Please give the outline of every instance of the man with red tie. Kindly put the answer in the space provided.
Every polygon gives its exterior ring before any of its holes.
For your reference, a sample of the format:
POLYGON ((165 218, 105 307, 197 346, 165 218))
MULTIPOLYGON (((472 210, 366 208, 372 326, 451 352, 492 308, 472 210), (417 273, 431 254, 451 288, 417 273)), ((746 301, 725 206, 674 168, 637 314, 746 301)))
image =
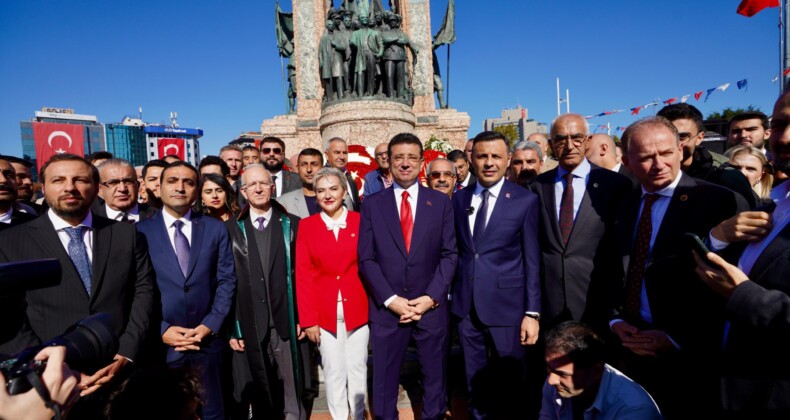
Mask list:
POLYGON ((445 362, 449 320, 447 295, 457 262, 457 255, 451 202, 445 194, 422 187, 417 181, 423 150, 421 141, 414 134, 403 133, 394 136, 387 147, 394 184, 380 193, 367 197, 362 206, 358 250, 360 270, 369 290, 369 308, 370 334, 373 351, 373 369, 372 410, 376 419, 398 419, 397 402, 400 373, 408 343, 413 337, 424 378, 424 401, 421 419, 441 419, 445 412, 445 362))

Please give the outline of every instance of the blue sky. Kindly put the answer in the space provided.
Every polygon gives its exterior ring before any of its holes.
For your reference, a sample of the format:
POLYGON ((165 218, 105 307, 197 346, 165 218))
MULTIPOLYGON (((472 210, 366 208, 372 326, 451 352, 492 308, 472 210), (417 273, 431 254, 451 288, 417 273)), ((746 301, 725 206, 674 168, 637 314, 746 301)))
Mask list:
MULTIPOLYGON (((151 0, 78 1, 22 0, 0 2, 0 153, 21 155, 19 120, 29 120, 41 106, 73 108, 79 113, 96 115, 105 123, 120 121, 124 115, 136 115, 139 105, 147 122, 166 122, 171 111, 178 111, 181 127, 202 127, 201 152, 213 153, 241 132, 259 130, 261 122, 285 110, 280 63, 276 48, 273 24, 274 0, 203 1, 151 0)), ((450 106, 471 115, 470 136, 482 130, 482 121, 519 104, 529 109, 530 117, 547 123, 556 116, 556 77, 561 79, 562 89, 570 89, 571 111, 591 115, 614 109, 624 109, 732 83, 726 92, 715 92, 707 102, 690 100, 706 114, 728 107, 756 106, 769 113, 780 88, 770 80, 778 73, 778 9, 768 9, 749 19, 734 13, 740 0, 660 0, 554 1, 456 0, 458 39, 451 52, 450 106), (747 92, 737 89, 734 82, 746 78, 750 84, 747 92)), ((611 117, 590 119, 591 125, 611 123, 613 127, 626 125, 638 118, 626 112, 611 117)), ((432 0, 431 5, 434 34, 442 21, 447 0, 432 0)), ((444 70, 446 46, 437 51, 444 70)), ((282 9, 291 10, 291 2, 284 0, 282 9)), ((649 108, 639 115, 651 114, 658 109, 649 108)))

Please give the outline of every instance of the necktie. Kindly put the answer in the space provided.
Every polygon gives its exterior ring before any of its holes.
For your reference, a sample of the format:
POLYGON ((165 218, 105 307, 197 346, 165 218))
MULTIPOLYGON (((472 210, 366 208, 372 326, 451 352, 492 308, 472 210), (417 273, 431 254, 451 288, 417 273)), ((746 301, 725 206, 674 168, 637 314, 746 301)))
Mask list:
POLYGON ((456 184, 456 190, 459 191, 463 188, 463 186, 460 182, 456 184))
POLYGON ((91 264, 87 253, 87 249, 83 240, 83 233, 86 228, 82 226, 65 228, 64 230, 69 237, 68 252, 70 258, 74 264, 81 278, 83 284, 89 296, 91 292, 91 264))
POLYGON ((184 224, 181 220, 176 220, 173 224, 175 231, 174 239, 176 254, 180 268, 184 276, 186 277, 188 272, 189 261, 190 245, 188 240, 185 235, 181 230, 184 224))
POLYGON ((625 317, 629 320, 640 320, 641 295, 644 273, 650 247, 650 242, 652 235, 652 206, 660 196, 656 194, 645 194, 643 197, 644 204, 637 228, 636 238, 634 246, 634 253, 629 266, 626 287, 626 300, 624 310, 625 317))
POLYGON ((490 194, 490 190, 484 189, 481 194, 482 200, 475 217, 475 222, 474 227, 473 238, 476 249, 480 246, 482 239, 486 226, 486 221, 488 210, 488 199, 490 194))
POLYGON ((277 176, 275 174, 273 177, 272 175, 273 191, 273 195, 274 197, 278 197, 278 191, 276 185, 277 176))
POLYGON ((413 224, 414 224, 411 207, 408 200, 409 198, 409 193, 404 190, 402 194, 402 199, 400 209, 400 221, 407 253, 409 253, 413 230, 413 224))
POLYGON ((261 216, 256 219, 256 220, 258 223, 257 229, 262 232, 263 231, 265 227, 264 225, 265 217, 261 216))
POLYGON ((122 222, 129 223, 131 219, 129 217, 127 212, 121 212, 120 215, 122 216, 119 220, 122 222))
POLYGON ((574 207, 573 176, 570 172, 564 176, 566 183, 561 199, 559 218, 559 222, 560 232, 563 240, 563 244, 567 245, 574 223, 574 207))

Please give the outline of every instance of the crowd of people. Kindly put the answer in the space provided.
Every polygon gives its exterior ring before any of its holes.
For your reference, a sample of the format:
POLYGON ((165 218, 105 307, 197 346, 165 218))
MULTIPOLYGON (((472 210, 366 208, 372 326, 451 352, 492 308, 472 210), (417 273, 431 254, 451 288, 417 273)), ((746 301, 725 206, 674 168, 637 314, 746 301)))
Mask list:
POLYGON ((62 348, 45 348, 36 358, 50 362, 40 375, 49 392, 36 389, 14 396, 0 389, 0 418, 47 418, 65 415, 74 418, 206 418, 307 419, 318 391, 317 365, 321 367, 329 413, 336 419, 397 419, 401 370, 412 348, 421 369, 421 418, 657 419, 662 418, 788 418, 790 411, 790 293, 787 174, 790 169, 790 92, 779 97, 770 120, 760 112, 739 113, 730 122, 728 151, 722 156, 703 147, 702 114, 690 104, 675 104, 629 126, 618 143, 604 134, 591 134, 585 117, 564 113, 552 122, 549 133, 536 133, 513 145, 499 132, 481 132, 459 149, 426 164, 426 186, 419 182, 424 146, 414 134, 402 133, 375 147, 376 169, 365 176, 361 193, 347 167, 349 146, 342 138, 330 138, 322 151, 306 147, 286 166, 284 141, 266 136, 257 147, 226 146, 194 167, 172 155, 138 168, 105 152, 86 157, 57 154, 42 166, 39 176, 41 199, 32 181, 30 162, 12 156, 0 156, 0 262, 55 258, 62 264, 57 285, 1 294, 0 352, 10 356, 58 336, 74 323, 95 313, 106 313, 119 344, 116 354, 95 371, 73 372, 65 363, 62 348), (461 346, 465 391, 448 390, 448 359, 453 342, 461 346), (451 398, 459 394, 466 398, 468 412, 451 411, 451 398), (167 408, 147 406, 151 393, 167 408))

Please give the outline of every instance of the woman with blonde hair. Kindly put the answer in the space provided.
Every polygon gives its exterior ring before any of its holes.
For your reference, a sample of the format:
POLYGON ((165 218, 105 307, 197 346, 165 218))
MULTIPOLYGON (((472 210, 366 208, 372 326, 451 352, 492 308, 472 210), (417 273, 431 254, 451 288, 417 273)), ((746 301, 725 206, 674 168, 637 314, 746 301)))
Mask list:
POLYGON ((772 186, 773 178, 765 155, 758 149, 747 144, 741 144, 730 149, 725 153, 729 160, 729 165, 741 171, 748 180, 756 195, 763 201, 770 200, 770 193, 772 186))

